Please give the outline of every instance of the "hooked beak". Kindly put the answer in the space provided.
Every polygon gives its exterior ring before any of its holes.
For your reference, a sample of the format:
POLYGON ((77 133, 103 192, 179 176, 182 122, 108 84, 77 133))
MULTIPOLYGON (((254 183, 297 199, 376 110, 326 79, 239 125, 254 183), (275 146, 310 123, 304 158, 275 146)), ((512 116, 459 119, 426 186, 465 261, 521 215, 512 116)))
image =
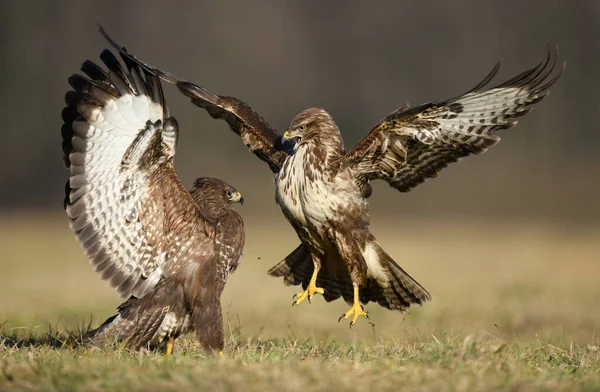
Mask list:
POLYGON ((232 203, 239 202, 242 206, 244 202, 244 199, 240 192, 237 192, 236 190, 236 194, 230 199, 232 203))
POLYGON ((294 136, 290 136, 290 135, 289 131, 286 131, 279 139, 276 143, 276 149, 281 151, 285 151, 289 153, 294 153, 297 146, 298 141, 296 137, 294 136))
POLYGON ((296 141, 297 142, 301 135, 296 133, 296 134, 291 133, 289 130, 286 130, 283 135, 281 139, 282 139, 282 142, 296 141))

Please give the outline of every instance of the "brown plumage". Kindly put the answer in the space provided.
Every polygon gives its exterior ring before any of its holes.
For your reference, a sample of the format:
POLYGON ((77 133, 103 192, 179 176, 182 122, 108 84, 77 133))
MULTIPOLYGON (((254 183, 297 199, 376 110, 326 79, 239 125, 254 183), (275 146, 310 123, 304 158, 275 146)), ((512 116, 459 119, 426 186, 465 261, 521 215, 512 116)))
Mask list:
POLYGON ((133 348, 155 346, 168 342, 169 354, 174 338, 189 330, 195 330, 203 348, 221 350, 224 343, 220 298, 228 275, 236 269, 241 260, 244 241, 243 221, 231 205, 244 199, 231 185, 214 178, 198 178, 189 193, 176 175, 173 162, 178 136, 178 127, 175 118, 170 116, 164 98, 160 81, 154 74, 146 72, 123 55, 126 70, 110 51, 104 50, 100 57, 108 69, 108 73, 88 59, 81 68, 87 77, 76 74, 68 80, 74 90, 66 94, 67 107, 63 111, 64 124, 62 129, 64 160, 70 171, 70 178, 66 185, 65 209, 73 231, 95 271, 127 300, 118 309, 118 314, 84 337, 84 342, 100 345, 109 340, 121 341, 133 348))
POLYGON ((381 179, 402 192, 407 192, 429 178, 436 177, 444 167, 468 155, 481 153, 500 139, 495 132, 515 126, 516 118, 525 114, 547 94, 562 72, 554 73, 557 56, 552 56, 549 49, 547 58, 540 64, 495 87, 485 88, 499 70, 499 63, 482 82, 466 93, 454 98, 427 104, 411 109, 406 104, 381 120, 366 137, 351 150, 345 151, 339 129, 329 114, 322 109, 312 108, 298 114, 282 137, 251 108, 236 98, 218 96, 201 87, 135 59, 148 72, 154 72, 163 79, 174 84, 197 105, 205 109, 212 117, 224 119, 254 154, 267 163, 275 174, 277 202, 303 244, 268 272, 273 276, 282 276, 286 284, 301 284, 305 290, 297 295, 296 304, 320 292, 328 302, 341 297, 354 306, 343 317, 352 318, 351 326, 360 315, 366 315, 359 304, 373 301, 388 309, 404 311, 412 304, 421 304, 430 299, 430 294, 404 271, 381 247, 369 231, 368 204, 367 199, 371 193, 370 180, 381 179))

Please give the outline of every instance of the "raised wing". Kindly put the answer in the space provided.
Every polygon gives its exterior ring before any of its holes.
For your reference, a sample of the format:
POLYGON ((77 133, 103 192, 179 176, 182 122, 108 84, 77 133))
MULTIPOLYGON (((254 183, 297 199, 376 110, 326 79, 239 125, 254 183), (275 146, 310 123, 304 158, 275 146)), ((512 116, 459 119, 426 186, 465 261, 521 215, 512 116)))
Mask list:
POLYGON ((465 156, 482 153, 500 140, 497 131, 509 128, 517 124, 516 118, 526 114, 549 93, 550 88, 562 74, 562 70, 554 75, 558 52, 553 58, 549 48, 547 57, 542 63, 495 87, 484 89, 497 73, 501 63, 498 63, 487 77, 470 91, 460 96, 446 100, 427 104, 411 109, 406 105, 387 116, 357 145, 338 162, 350 168, 361 185, 373 179, 382 179, 401 192, 409 191, 429 178, 436 177, 443 168, 465 156))
POLYGON ((190 98, 193 103, 207 111, 213 118, 226 120, 233 131, 241 137, 242 141, 258 158, 267 163, 274 173, 278 173, 288 153, 275 148, 281 137, 253 108, 235 97, 225 97, 214 94, 204 88, 187 81, 168 79, 168 80, 174 82, 181 92, 190 98))
POLYGON ((64 124, 62 128, 64 160, 70 171, 70 178, 66 185, 65 210, 70 219, 70 226, 96 272, 125 298, 132 296, 141 297, 160 280, 172 261, 177 261, 178 253, 183 245, 186 255, 194 256, 190 243, 211 247, 207 235, 201 230, 189 230, 191 225, 201 225, 210 230, 202 218, 197 206, 176 176, 173 165, 178 129, 175 119, 170 117, 165 103, 159 78, 141 68, 124 56, 126 71, 110 51, 106 50, 101 55, 101 59, 109 69, 108 73, 94 63, 86 60, 81 69, 88 77, 76 74, 68 78, 73 90, 66 94, 67 107, 63 111, 64 124))
POLYGON ((145 72, 157 75, 162 79, 177 86, 182 93, 191 98, 192 102, 207 111, 213 118, 225 120, 236 134, 241 137, 242 141, 258 158, 267 163, 273 172, 277 173, 288 154, 275 146, 280 142, 280 135, 266 122, 262 116, 251 107, 237 98, 217 95, 198 85, 181 79, 170 73, 161 70, 135 57, 111 39, 101 26, 99 26, 100 32, 122 55, 143 68, 145 72))

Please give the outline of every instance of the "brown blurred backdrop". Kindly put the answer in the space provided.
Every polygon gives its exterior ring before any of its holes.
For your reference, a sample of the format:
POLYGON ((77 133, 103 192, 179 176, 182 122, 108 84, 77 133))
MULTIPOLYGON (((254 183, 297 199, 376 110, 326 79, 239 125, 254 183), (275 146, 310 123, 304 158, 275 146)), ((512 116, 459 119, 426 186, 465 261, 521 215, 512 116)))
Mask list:
MULTIPOLYGON (((497 82, 504 80, 544 60, 547 41, 560 47, 560 61, 567 61, 566 71, 547 98, 515 128, 503 133, 503 141, 481 157, 471 157, 444 170, 440 178, 428 182, 407 194, 400 194, 378 182, 371 202, 374 230, 399 257, 408 245, 412 256, 406 268, 425 284, 437 282, 444 255, 448 234, 462 239, 459 249, 467 249, 481 227, 492 231, 482 242, 502 248, 503 236, 518 245, 539 237, 539 270, 549 270, 543 263, 554 241, 571 243, 581 228, 593 228, 588 246, 595 246, 599 215, 600 175, 598 109, 600 102, 600 2, 596 1, 339 1, 64 1, 5 1, 0 1, 0 116, 2 120, 0 151, 0 222, 2 227, 0 249, 4 251, 0 313, 11 314, 9 294, 29 298, 18 290, 39 271, 53 270, 57 280, 71 283, 35 283, 37 291, 48 287, 65 291, 52 305, 83 289, 79 276, 89 280, 90 298, 100 293, 116 304, 116 295, 96 279, 68 229, 62 211, 63 185, 67 178, 61 162, 60 116, 68 78, 86 58, 95 60, 106 45, 93 22, 101 23, 112 37, 142 59, 221 94, 238 96, 261 112, 278 130, 283 130, 298 111, 319 105, 331 113, 344 133, 347 148, 353 146, 383 116, 407 102, 415 105, 464 93, 481 80, 501 56, 504 61, 497 82), (418 243, 439 253, 425 257, 411 239, 438 235, 444 240, 418 243), (515 229, 534 226, 534 233, 519 237, 515 229), (459 235, 466 221, 471 231, 459 235)), ((265 268, 282 258, 298 241, 274 202, 272 180, 268 167, 249 153, 224 122, 215 121, 172 88, 167 88, 167 99, 181 129, 176 169, 188 187, 197 175, 221 177, 241 190, 247 202, 239 209, 245 218, 249 241, 248 258, 255 260, 262 255, 263 263, 245 265, 247 275, 266 282, 265 268)), ((468 263, 455 273, 468 277, 473 265, 485 264, 485 250, 475 256, 460 251, 452 257, 468 263)), ((570 248, 562 253, 572 262, 579 256, 570 248)), ((596 253, 588 249, 585 258, 589 269, 596 253)), ((45 295, 29 293, 33 303, 45 295)), ((587 278, 592 270, 583 268, 580 275, 587 278)), ((269 280, 276 291, 282 283, 269 280)))
MULTIPOLYGON (((404 196, 379 183, 374 200, 375 213, 424 216, 459 215, 591 220, 600 218, 599 198, 600 134, 597 111, 600 100, 600 1, 505 1, 425 2, 399 1, 363 2, 277 1, 247 2, 148 1, 128 2, 106 1, 0 1, 0 46, 3 56, 0 66, 0 114, 3 119, 0 176, 0 204, 4 209, 25 208, 61 209, 62 183, 67 177, 61 166, 60 113, 68 86, 66 80, 86 58, 95 59, 106 45, 93 22, 101 23, 116 40, 143 59, 224 95, 236 95, 255 107, 279 130, 284 129, 296 113, 309 106, 321 106, 332 113, 342 130, 348 148, 358 141, 381 117, 408 101, 414 105, 463 93, 482 79, 501 56, 503 62, 498 81, 506 79, 544 59, 547 41, 560 47, 561 60, 568 62, 565 74, 552 90, 551 96, 505 135, 501 143, 484 156, 470 158, 444 171, 441 177, 404 196)), ((176 168, 187 185, 198 175, 221 176, 245 191, 248 210, 274 212, 270 172, 245 149, 222 122, 217 122, 169 88, 169 103, 183 130, 176 168)))

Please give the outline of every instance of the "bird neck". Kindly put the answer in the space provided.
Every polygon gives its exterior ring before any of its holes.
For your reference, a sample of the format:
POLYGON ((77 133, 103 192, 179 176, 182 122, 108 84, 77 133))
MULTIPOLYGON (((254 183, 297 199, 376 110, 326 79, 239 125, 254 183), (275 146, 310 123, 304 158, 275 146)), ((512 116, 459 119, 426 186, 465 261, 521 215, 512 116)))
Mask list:
POLYGON ((344 148, 342 139, 338 128, 335 126, 330 126, 322 127, 319 132, 317 132, 313 135, 311 135, 310 139, 303 143, 305 150, 326 166, 327 165, 344 154, 344 148))
POLYGON ((203 192, 200 190, 192 190, 191 194, 194 200, 198 206, 204 217, 212 221, 218 220, 226 215, 229 211, 229 205, 223 201, 221 197, 212 194, 208 192, 203 192))

